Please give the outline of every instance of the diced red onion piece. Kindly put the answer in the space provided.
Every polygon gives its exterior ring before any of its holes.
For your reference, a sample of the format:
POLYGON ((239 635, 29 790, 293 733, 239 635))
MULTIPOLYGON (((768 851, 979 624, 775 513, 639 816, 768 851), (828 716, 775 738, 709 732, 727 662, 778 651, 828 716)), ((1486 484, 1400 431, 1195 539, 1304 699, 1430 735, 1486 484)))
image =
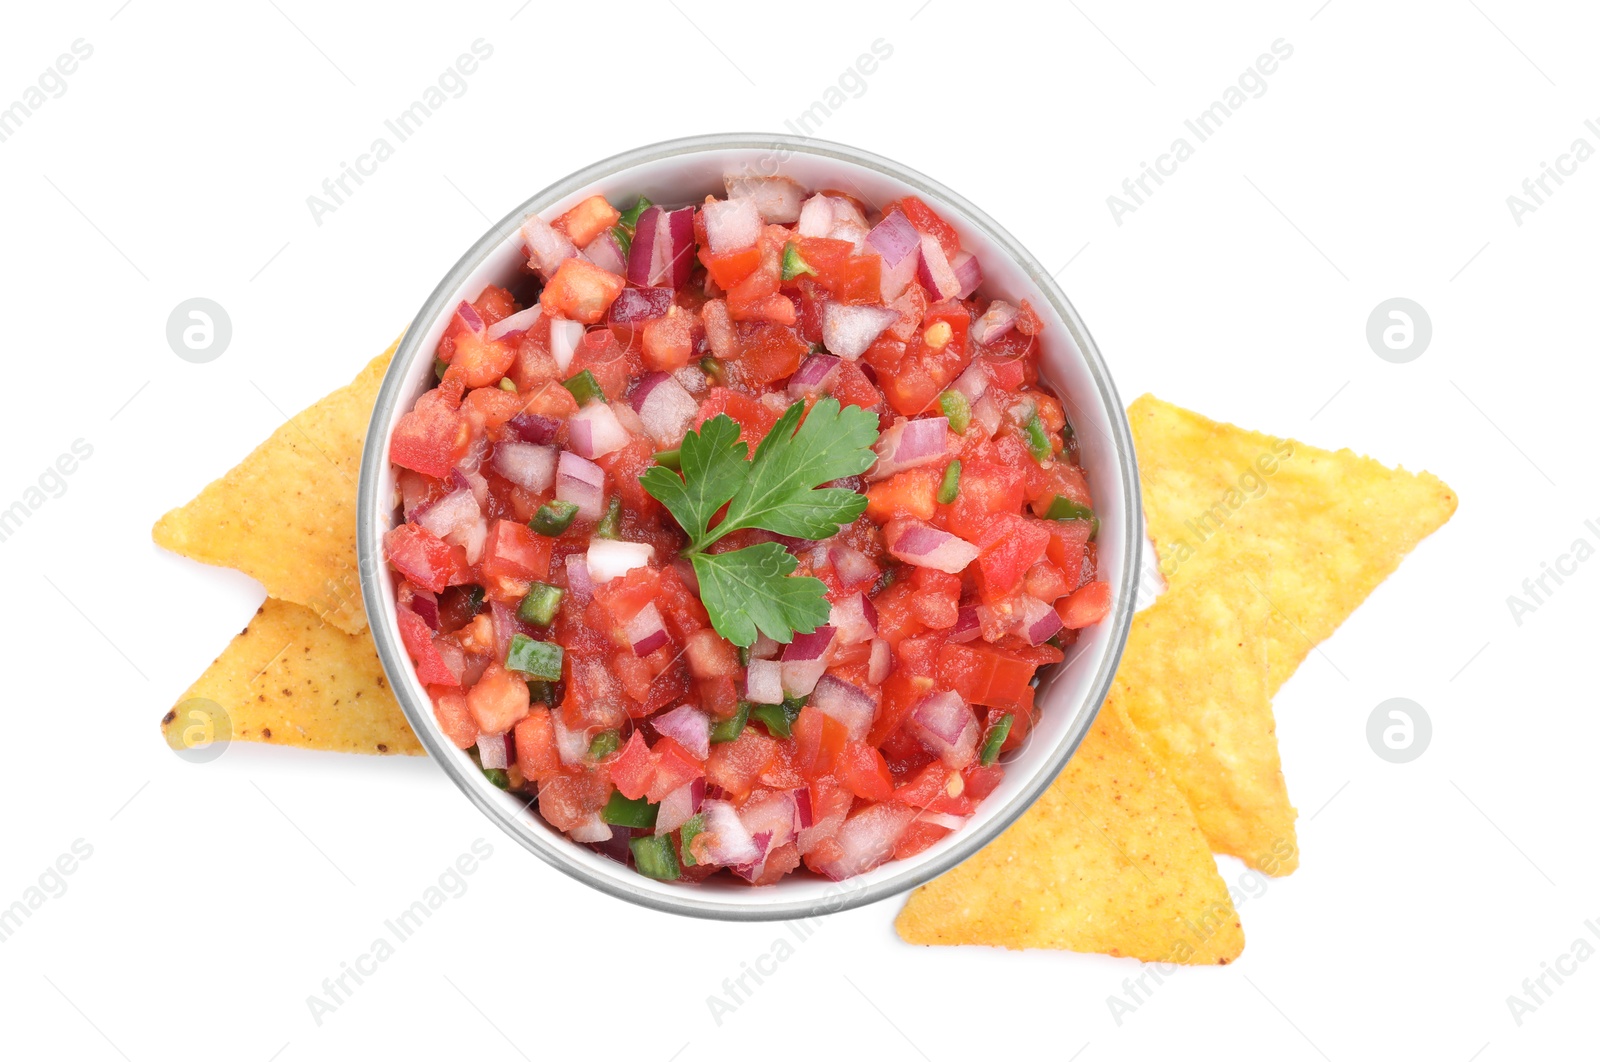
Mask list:
POLYGON ((641 657, 647 656, 670 642, 663 619, 654 602, 649 602, 626 624, 624 632, 636 656, 641 657))
POLYGON ((826 196, 818 194, 807 199, 801 207, 798 219, 797 234, 803 237, 827 237, 834 227, 834 213, 833 200, 826 196))
POLYGON ((659 445, 671 447, 681 441, 699 409, 699 402, 675 379, 666 373, 653 373, 640 387, 633 399, 644 429, 659 445))
POLYGON ((835 633, 831 627, 820 625, 813 634, 797 634, 784 652, 781 667, 781 681, 784 693, 789 696, 805 696, 812 693, 827 666, 827 653, 833 642, 835 633))
POLYGON ((566 557, 564 565, 568 579, 568 591, 576 604, 586 604, 593 596, 594 584, 588 572, 586 555, 582 554, 571 554, 566 557))
POLYGON ((594 239, 581 253, 594 265, 614 275, 625 276, 627 269, 627 258, 614 233, 607 230, 594 239))
POLYGON ((886 529, 886 541, 890 553, 901 560, 916 566, 957 574, 964 570, 980 554, 978 548, 953 535, 914 520, 893 521, 886 529))
POLYGON ((627 280, 640 287, 666 286, 676 289, 686 284, 693 261, 693 207, 687 207, 669 212, 658 206, 651 206, 642 213, 637 224, 629 255, 627 280))
POLYGON ((840 359, 831 355, 817 354, 808 356, 802 363, 800 367, 790 378, 788 384, 788 393, 796 399, 825 392, 829 383, 838 370, 840 359))
POLYGON ((885 304, 892 304, 902 296, 916 279, 921 256, 915 254, 907 256, 893 267, 884 266, 880 272, 880 297, 885 304))
POLYGON ((990 385, 989 377, 979 361, 974 360, 952 385, 952 389, 960 393, 968 400, 969 404, 974 403, 987 391, 990 385))
POLYGON ((563 451, 558 458, 556 482, 556 499, 577 504, 580 515, 590 520, 598 521, 604 513, 604 471, 597 465, 569 451, 563 451))
POLYGON ((817 682, 810 701, 812 705, 844 726, 852 740, 860 741, 865 739, 870 730, 877 707, 872 698, 863 690, 830 674, 824 674, 817 682))
POLYGON ((770 850, 775 847, 772 842, 774 836, 769 830, 752 834, 752 839, 756 846, 759 854, 756 859, 748 863, 731 867, 734 874, 749 882, 755 882, 759 877, 765 865, 766 858, 770 850))
POLYGON ((702 805, 702 812, 705 816, 705 828, 697 842, 703 846, 704 863, 725 866, 743 865, 759 860, 764 854, 741 821, 734 806, 722 800, 705 800, 702 805))
POLYGON ((833 838, 835 844, 826 858, 807 865, 833 880, 846 879, 872 870, 892 857, 895 845, 918 814, 916 810, 904 805, 882 802, 865 807, 845 821, 833 838))
POLYGON ((973 324, 969 332, 969 336, 974 344, 985 345, 992 343, 1002 337, 1012 329, 1020 314, 1019 308, 1003 301, 996 300, 990 303, 986 310, 973 324))
POLYGON ((566 373, 571 364, 577 347, 583 337, 586 327, 580 322, 552 317, 550 324, 550 352, 560 371, 566 373))
POLYGON ((507 422, 507 426, 523 442, 538 444, 547 444, 553 442, 561 423, 558 419, 539 414, 519 413, 507 422))
POLYGON ((590 737, 584 729, 569 730, 563 723, 559 712, 553 712, 552 717, 559 759, 563 765, 570 766, 578 765, 584 762, 590 742, 590 737))
POLYGON ((754 200, 745 197, 706 202, 701 211, 711 252, 717 256, 744 250, 755 244, 762 230, 762 218, 754 200))
POLYGON ((1049 605, 1034 598, 1024 596, 1019 610, 1021 614, 1017 623, 1017 631, 1033 645, 1040 645, 1062 629, 1062 621, 1054 608, 1049 605))
POLYGON ((531 329, 542 313, 542 307, 538 302, 487 327, 486 339, 497 340, 508 337, 514 338, 531 329))
POLYGON ((949 768, 962 769, 974 760, 978 733, 976 716, 958 693, 946 691, 929 694, 913 708, 908 722, 912 733, 949 768))
POLYGON ((895 310, 885 307, 861 305, 850 306, 829 302, 823 306, 822 338, 824 347, 832 354, 851 360, 859 358, 887 328, 899 320, 899 315, 895 310))
POLYGON ((481 767, 485 769, 505 769, 509 766, 508 747, 510 732, 497 735, 480 735, 477 744, 481 767))
POLYGON ((458 304, 456 315, 469 332, 475 335, 481 336, 485 334, 486 326, 482 317, 470 302, 463 300, 458 304))
POLYGON ((672 289, 661 287, 629 287, 621 291, 608 310, 607 323, 612 324, 633 325, 652 319, 665 317, 673 303, 674 293, 672 289))
POLYGON ((848 589, 878 581, 881 573, 876 564, 862 552, 848 546, 837 545, 829 548, 828 558, 842 586, 848 589))
POLYGON ((582 409, 568 421, 570 448, 580 457, 591 459, 602 457, 621 449, 631 441, 631 437, 618 421, 618 417, 609 404, 595 400, 582 409))
POLYGON ((960 251, 950 262, 950 267, 960 285, 955 297, 962 299, 969 297, 979 286, 983 278, 981 267, 977 258, 968 251, 960 251))
POLYGON ((462 533, 482 517, 481 510, 472 489, 460 488, 442 497, 430 505, 418 509, 414 515, 415 523, 442 539, 462 533))
POLYGON ((709 754, 710 719, 704 712, 690 704, 685 704, 654 717, 651 721, 658 734, 670 737, 696 758, 704 760, 709 754))
POLYGON ((865 476, 870 481, 883 479, 905 470, 935 463, 945 459, 948 431, 948 418, 941 416, 908 420, 900 417, 872 446, 879 459, 865 476))
POLYGON ((977 638, 981 632, 981 626, 978 614, 978 606, 959 606, 955 625, 949 630, 948 641, 958 643, 968 642, 977 638))
POLYGON ((1002 411, 992 389, 985 392, 976 403, 972 404, 972 418, 982 429, 985 435, 992 438, 998 429, 1003 416, 1002 411))
POLYGON ((529 250, 530 265, 547 280, 554 275, 563 260, 578 255, 578 249, 566 235, 537 215, 530 215, 524 222, 521 231, 529 250))
POLYGON ((430 629, 437 631, 440 625, 439 608, 436 595, 431 591, 419 588, 413 587, 408 604, 412 611, 427 624, 430 629))
POLYGON ((789 178, 781 176, 753 176, 737 177, 730 175, 724 177, 725 188, 731 200, 748 199, 754 203, 762 221, 775 224, 788 224, 797 221, 801 215, 804 192, 801 186, 789 178))
POLYGON ((886 681, 892 669, 893 663, 892 652, 887 641, 882 638, 874 638, 871 647, 868 670, 868 681, 876 685, 886 681))
POLYGON ((557 457, 557 448, 547 445, 540 445, 509 439, 503 439, 493 447, 492 466, 510 482, 536 493, 542 493, 550 489, 554 482, 557 457))
POLYGON ((954 297, 960 289, 960 282, 954 273, 937 238, 926 234, 921 236, 920 245, 921 256, 918 268, 918 280, 936 301, 954 297))
POLYGON ((867 241, 881 257, 885 268, 893 268, 917 251, 920 245, 920 235, 903 213, 896 209, 885 215, 881 221, 869 231, 867 241))
POLYGON ((745 682, 745 695, 747 700, 756 704, 779 704, 784 698, 781 677, 781 665, 776 660, 752 659, 748 665, 745 682))
POLYGON ((606 539, 595 539, 590 543, 587 554, 587 567, 591 580, 597 585, 603 584, 636 568, 648 566, 654 555, 654 547, 648 544, 606 539))
POLYGON ((749 656, 753 659, 771 660, 777 659, 783 650, 784 646, 763 634, 758 633, 757 638, 750 650, 749 656))
POLYGON ((813 825, 812 805, 808 787, 800 787, 791 791, 795 802, 795 825, 797 830, 809 828, 813 825))
POLYGON ((876 634, 876 610, 864 593, 850 594, 831 606, 829 623, 837 632, 839 644, 843 646, 855 645, 868 640, 876 634), (868 615, 867 609, 872 609, 872 616, 868 615))
POLYGON ((680 827, 699 811, 704 799, 706 784, 704 777, 698 777, 669 793, 659 804, 655 829, 655 836, 662 836, 680 827))
POLYGON ((784 662, 797 661, 808 661, 823 658, 833 643, 835 633, 832 627, 823 624, 808 634, 797 632, 791 642, 784 650, 782 658, 784 662))

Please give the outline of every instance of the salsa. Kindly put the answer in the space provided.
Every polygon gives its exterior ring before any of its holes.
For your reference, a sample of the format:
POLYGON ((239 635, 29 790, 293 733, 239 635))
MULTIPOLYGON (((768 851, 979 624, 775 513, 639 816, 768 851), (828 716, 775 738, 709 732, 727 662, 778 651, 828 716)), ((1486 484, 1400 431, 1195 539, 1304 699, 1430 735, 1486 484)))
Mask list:
POLYGON ((840 880, 921 851, 962 825, 991 791, 1036 722, 1035 676, 1111 609, 1110 586, 1096 578, 1096 514, 1071 424, 1037 374, 1044 324, 1031 307, 980 296, 983 272, 952 226, 916 196, 878 206, 779 177, 727 179, 728 196, 670 209, 641 198, 622 209, 594 195, 553 220, 527 218, 522 275, 458 306, 436 348, 435 385, 400 420, 389 443, 403 519, 383 540, 398 583, 398 629, 445 737, 472 755, 493 784, 527 796, 550 826, 657 879, 695 881, 722 871, 759 886, 800 870, 840 880))

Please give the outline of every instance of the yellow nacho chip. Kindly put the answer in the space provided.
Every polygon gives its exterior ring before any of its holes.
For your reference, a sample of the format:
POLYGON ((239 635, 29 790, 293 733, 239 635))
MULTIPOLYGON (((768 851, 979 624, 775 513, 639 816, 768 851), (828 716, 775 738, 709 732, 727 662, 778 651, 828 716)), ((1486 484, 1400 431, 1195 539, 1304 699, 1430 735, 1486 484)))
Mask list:
POLYGON ((1273 614, 1267 634, 1270 696, 1282 685, 1314 646, 1328 637, 1424 537, 1446 523, 1458 504, 1451 489, 1431 474, 1392 469, 1347 450, 1332 452, 1213 421, 1145 394, 1128 410, 1139 463, 1148 528, 1170 586, 1212 579, 1220 539, 1230 538, 1268 560, 1270 585, 1263 587, 1273 614))
POLYGON ((154 526, 153 537, 163 547, 201 562, 235 568, 259 580, 272 597, 305 606, 346 632, 358 634, 368 627, 357 574, 356 531, 356 496, 363 442, 381 382, 395 346, 369 363, 352 383, 334 392, 286 422, 245 459, 186 505, 168 513, 154 526))
POLYGON ((1241 953, 1245 941, 1239 918, 1187 802, 1153 759, 1115 697, 1105 704, 1084 742, 1048 791, 1007 831, 961 865, 913 893, 895 924, 901 937, 911 944, 978 944, 1095 952, 1169 963, 1214 964, 1230 962, 1241 953))
POLYGON ((366 633, 351 635, 321 621, 315 613, 301 606, 269 598, 250 622, 162 720, 163 732, 171 748, 182 750, 220 739, 256 741, 341 752, 423 754, 421 747, 389 687, 372 641, 366 633))
POLYGON ((1270 875, 1291 873, 1298 864, 1294 808, 1290 805, 1280 762, 1270 697, 1266 635, 1271 609, 1262 591, 1269 581, 1261 556, 1252 556, 1233 540, 1224 539, 1204 581, 1181 581, 1135 617, 1115 683, 1119 698, 1152 750, 1189 803, 1213 851, 1234 855, 1270 875))

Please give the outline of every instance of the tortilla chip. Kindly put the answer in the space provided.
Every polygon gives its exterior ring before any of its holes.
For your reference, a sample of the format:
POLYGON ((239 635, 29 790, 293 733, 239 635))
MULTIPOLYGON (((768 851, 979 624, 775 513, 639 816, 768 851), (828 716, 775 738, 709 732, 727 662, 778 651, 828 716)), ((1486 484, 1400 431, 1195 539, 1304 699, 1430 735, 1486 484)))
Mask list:
POLYGON ((1220 554, 1202 582, 1180 582, 1135 618, 1114 685, 1132 720, 1191 807, 1213 851, 1234 855, 1269 875, 1287 875, 1297 867, 1294 808, 1290 805, 1280 762, 1270 697, 1266 635, 1271 609, 1262 593, 1269 580, 1261 557, 1248 554, 1237 543, 1224 538, 1220 554))
POLYGON ((1328 637, 1397 566, 1419 541, 1446 523, 1458 503, 1450 488, 1432 475, 1389 468, 1347 450, 1332 452, 1222 424, 1145 394, 1128 410, 1139 463, 1148 528, 1170 587, 1213 579, 1221 540, 1230 539, 1265 557, 1270 567, 1266 596, 1273 614, 1268 629, 1269 696, 1276 693, 1313 647, 1328 637))
POLYGON ((1156 763, 1115 697, 1106 703, 1080 748, 1047 792, 1001 836, 953 870, 913 893, 895 924, 903 940, 917 944, 978 944, 1096 952, 1151 961, 1200 965, 1230 962, 1243 951, 1244 938, 1237 914, 1188 803, 1156 763))
POLYGON ((165 515, 153 528, 153 538, 163 547, 201 562, 235 568, 261 581, 270 596, 307 607, 348 633, 359 634, 367 628, 358 575, 356 543, 356 494, 363 443, 379 387, 395 346, 370 362, 350 385, 339 389, 291 419, 232 470, 208 486, 188 504, 165 515))
POLYGON ((332 751, 421 755, 423 751, 391 691, 370 636, 346 634, 302 606, 269 598, 251 621, 161 721, 169 746, 179 750, 193 746, 197 727, 207 741, 217 739, 256 741, 332 751))

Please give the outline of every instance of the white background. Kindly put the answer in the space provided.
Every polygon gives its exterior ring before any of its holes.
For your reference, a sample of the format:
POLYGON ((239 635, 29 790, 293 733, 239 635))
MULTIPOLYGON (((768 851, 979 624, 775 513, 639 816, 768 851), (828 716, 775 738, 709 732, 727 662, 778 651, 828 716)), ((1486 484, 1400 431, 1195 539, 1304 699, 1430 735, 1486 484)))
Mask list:
POLYGON ((1202 5, 864 3, 807 5, 454 3, 338 11, 302 0, 17 5, 0 37, 0 102, 15 98, 79 37, 94 53, 0 150, 9 378, 0 462, 0 507, 11 504, 80 437, 94 453, 0 550, 6 596, 0 907, 11 902, 80 837, 94 853, 0 951, 0 1050, 12 1057, 128 1058, 545 1057, 572 1051, 649 1060, 855 1055, 954 1061, 1012 1048, 1086 1061, 1200 1050, 1211 1057, 1500 1059, 1591 1055, 1600 961, 1588 961, 1518 1026, 1505 1001, 1600 919, 1593 777, 1600 750, 1593 668, 1600 562, 1590 561, 1518 626, 1506 600, 1600 521, 1594 466, 1596 233, 1600 161, 1586 163, 1518 226, 1505 201, 1600 117, 1593 9, 1490 0, 1202 5), (626 147, 701 131, 784 129, 879 37, 894 53, 817 132, 918 167, 986 208, 1052 267, 1098 339, 1126 400, 1148 390, 1216 417, 1440 474, 1462 506, 1295 676, 1275 701, 1284 766, 1300 814, 1301 870, 1264 888, 1229 859, 1220 867, 1256 893, 1240 907, 1250 943, 1235 966, 1179 972, 1119 1025, 1107 1005, 1138 964, 1090 955, 911 949, 892 934, 898 900, 825 920, 748 1002, 716 1024, 705 1001, 786 930, 676 919, 609 900, 552 871, 485 823, 427 760, 366 759, 242 745, 201 767, 168 752, 156 720, 254 612, 262 591, 245 577, 162 554, 148 527, 387 345, 456 256, 498 216, 553 179, 626 147), (480 36, 494 55, 347 203, 316 225, 305 202, 480 36), (480 836, 494 852, 454 898, 319 1027, 305 1003, 480 836), (1105 202, 1280 37, 1294 56, 1138 210, 1115 224, 1105 202), (233 344, 211 364, 181 362, 163 337, 171 308, 194 295, 218 300, 233 318, 233 344), (1395 295, 1418 300, 1433 318, 1433 344, 1409 365, 1380 361, 1363 336, 1373 306, 1395 295), (1382 762, 1364 737, 1372 707, 1396 695, 1419 701, 1433 719, 1433 744, 1412 764, 1382 762))

